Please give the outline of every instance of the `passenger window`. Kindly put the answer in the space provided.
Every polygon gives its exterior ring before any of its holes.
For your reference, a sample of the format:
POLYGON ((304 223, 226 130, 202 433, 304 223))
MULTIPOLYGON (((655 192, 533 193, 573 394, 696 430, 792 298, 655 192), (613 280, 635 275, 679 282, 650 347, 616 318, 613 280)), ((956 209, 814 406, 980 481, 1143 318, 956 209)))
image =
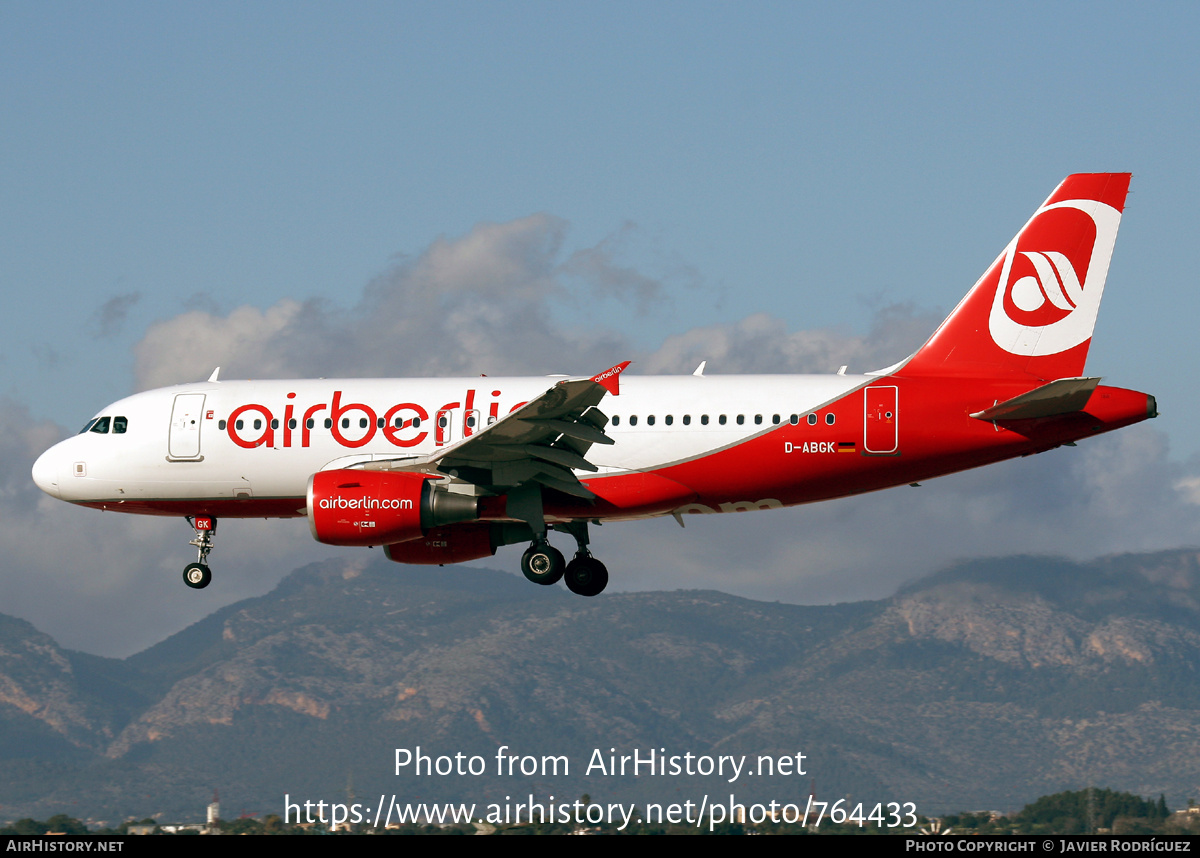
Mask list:
POLYGON ((795 414, 790 415, 790 423, 793 425, 798 425, 799 421, 799 415, 795 414))
POLYGON ((386 423, 385 418, 379 417, 377 420, 377 428, 382 429, 385 427, 386 423))
POLYGON ((617 427, 620 423, 620 417, 615 415, 612 418, 612 425, 617 427))
POLYGON ((781 416, 778 414, 774 414, 772 420, 773 424, 777 425, 781 423, 781 416))
POLYGON ((323 422, 324 422, 324 428, 331 429, 333 424, 331 418, 325 418, 323 422))
POLYGON ((709 421, 709 415, 705 414, 701 416, 701 425, 708 425, 709 421))
POLYGON ((718 421, 720 425, 725 425, 727 422, 727 416, 723 414, 719 416, 718 421))
POLYGON ((271 428, 276 431, 279 427, 279 421, 276 417, 271 420, 271 428))
POLYGON ((254 430, 258 430, 262 428, 262 420, 256 418, 254 421, 254 430))
POLYGON ((345 429, 349 429, 349 418, 343 418, 341 422, 341 428, 345 429))
POLYGON ((364 417, 365 418, 360 418, 360 428, 364 429, 368 427, 368 419, 364 417))
POLYGON ((684 415, 682 419, 683 425, 690 425, 691 419, 691 415, 684 415))
POLYGON ((807 423, 810 425, 816 425, 817 421, 817 417, 815 413, 811 413, 807 415, 807 423))
POLYGON ((288 422, 288 428, 293 430, 296 429, 298 424, 296 418, 291 418, 288 422))
POLYGON ((221 419, 218 423, 219 430, 224 431, 227 426, 227 422, 225 419, 221 419))
POLYGON ((637 415, 632 415, 629 419, 629 425, 633 426, 637 426, 637 415))
POLYGON ((745 421, 744 415, 740 414, 736 416, 736 421, 738 425, 743 425, 745 421))
POLYGON ((124 434, 126 431, 128 422, 126 416, 115 416, 113 422, 113 434, 124 434))
MULTIPOLYGON (((762 422, 762 415, 756 414, 754 420, 755 424, 759 426, 762 422)), ((778 417, 776 417, 776 422, 778 422, 778 417)))
POLYGON ((655 416, 650 414, 647 418, 647 425, 651 425, 651 426, 655 424, 655 416))
POLYGON ((413 417, 412 424, 413 428, 420 428, 422 422, 420 417, 413 417))
POLYGON ((403 428, 403 419, 399 417, 396 417, 393 422, 394 422, 394 427, 398 429, 403 428))
POLYGON ((104 416, 95 421, 90 430, 91 432, 99 434, 106 434, 109 432, 110 424, 110 417, 104 416))
POLYGON ((315 420, 312 418, 308 418, 305 422, 306 428, 310 430, 314 428, 315 424, 315 420))
POLYGON ((245 426, 243 421, 239 419, 235 421, 235 429, 240 430, 245 426))
POLYGON ((673 424, 673 416, 668 414, 665 418, 665 424, 669 426, 673 424))
POLYGON ((831 412, 826 414, 825 420, 826 424, 832 426, 835 422, 835 415, 831 412))

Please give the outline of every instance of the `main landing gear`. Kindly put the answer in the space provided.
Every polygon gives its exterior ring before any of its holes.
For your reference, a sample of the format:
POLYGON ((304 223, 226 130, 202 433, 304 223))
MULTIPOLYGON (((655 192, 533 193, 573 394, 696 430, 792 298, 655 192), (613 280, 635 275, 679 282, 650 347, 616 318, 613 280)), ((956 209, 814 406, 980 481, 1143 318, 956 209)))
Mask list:
POLYGON ((217 522, 216 517, 206 516, 187 516, 186 520, 195 529, 196 537, 188 544, 196 547, 198 552, 197 561, 186 566, 183 572, 183 580, 186 585, 195 589, 202 589, 208 586, 213 576, 207 564, 207 559, 214 546, 214 538, 217 522))
POLYGON ((553 529, 571 534, 576 540, 578 549, 573 559, 567 564, 561 552, 549 545, 544 536, 534 540, 522 557, 522 570, 527 579, 537 584, 551 585, 563 578, 570 592, 587 597, 596 596, 604 590, 608 582, 608 574, 605 565, 592 556, 588 548, 587 522, 572 522, 565 524, 554 524, 553 529))
POLYGON ((526 578, 534 583, 542 585, 552 585, 556 583, 563 577, 566 564, 562 553, 553 547, 544 539, 534 541, 524 553, 521 562, 522 571, 526 578))

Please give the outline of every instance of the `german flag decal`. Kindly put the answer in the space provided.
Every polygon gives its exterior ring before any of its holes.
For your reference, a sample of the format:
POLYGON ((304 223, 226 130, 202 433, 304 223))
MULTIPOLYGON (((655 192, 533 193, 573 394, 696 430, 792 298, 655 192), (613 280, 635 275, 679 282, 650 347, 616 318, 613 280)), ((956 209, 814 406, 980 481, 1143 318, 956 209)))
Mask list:
POLYGON ((838 442, 838 453, 853 453, 857 451, 856 442, 851 441, 838 442))

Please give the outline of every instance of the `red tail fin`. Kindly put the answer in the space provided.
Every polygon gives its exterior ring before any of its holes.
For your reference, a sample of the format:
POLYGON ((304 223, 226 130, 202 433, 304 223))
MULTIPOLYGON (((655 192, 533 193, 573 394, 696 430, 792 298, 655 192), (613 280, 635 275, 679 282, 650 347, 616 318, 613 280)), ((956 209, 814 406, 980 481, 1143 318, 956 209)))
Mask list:
POLYGON ((1130 173, 1072 175, 1061 183, 928 341, 897 373, 904 376, 953 375, 1000 376, 1018 374, 1048 380, 1082 375, 1128 188, 1130 173))

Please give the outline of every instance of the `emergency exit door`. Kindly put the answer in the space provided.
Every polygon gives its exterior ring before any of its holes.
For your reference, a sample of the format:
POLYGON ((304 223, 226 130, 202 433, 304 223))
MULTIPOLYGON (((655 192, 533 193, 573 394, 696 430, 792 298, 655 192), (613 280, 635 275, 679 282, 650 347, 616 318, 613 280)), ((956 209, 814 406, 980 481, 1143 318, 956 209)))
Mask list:
POLYGON ((898 390, 896 386, 872 386, 864 390, 864 451, 869 454, 884 455, 898 453, 898 390))

